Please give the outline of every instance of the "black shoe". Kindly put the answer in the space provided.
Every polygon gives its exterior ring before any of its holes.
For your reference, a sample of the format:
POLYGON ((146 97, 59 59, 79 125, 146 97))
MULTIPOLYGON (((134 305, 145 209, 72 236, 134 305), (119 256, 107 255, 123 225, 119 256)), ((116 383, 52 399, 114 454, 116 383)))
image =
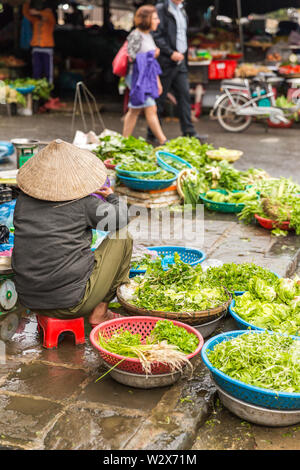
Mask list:
POLYGON ((147 142, 155 147, 159 146, 159 141, 154 137, 155 138, 148 136, 147 136, 146 140, 147 142))
POLYGON ((184 136, 189 137, 193 137, 197 139, 202 143, 206 143, 208 139, 209 136, 207 135, 200 135, 197 133, 187 133, 185 134, 184 135, 184 136))

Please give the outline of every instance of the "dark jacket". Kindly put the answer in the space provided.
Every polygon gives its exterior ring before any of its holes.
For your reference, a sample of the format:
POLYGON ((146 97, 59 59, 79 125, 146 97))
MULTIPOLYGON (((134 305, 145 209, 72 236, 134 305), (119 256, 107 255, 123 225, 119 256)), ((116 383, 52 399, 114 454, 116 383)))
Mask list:
POLYGON ((74 306, 79 303, 85 292, 85 288, 94 266, 94 255, 90 248, 93 228, 106 231, 110 229, 106 224, 116 219, 116 229, 126 226, 128 222, 127 205, 114 194, 107 197, 107 202, 103 202, 96 197, 88 196, 79 200, 58 203, 39 200, 22 193, 18 197, 14 214, 15 239, 12 260, 12 265, 15 275, 15 281, 20 303, 25 307, 31 309, 44 309, 67 308, 74 306))
POLYGON ((133 106, 140 106, 144 104, 148 97, 155 99, 159 98, 157 77, 161 73, 161 69, 157 61, 154 56, 155 51, 149 51, 145 53, 139 53, 136 55, 136 59, 133 66, 132 82, 130 94, 130 101, 133 106))
MULTIPOLYGON (((169 9, 169 4, 168 0, 164 0, 156 5, 157 12, 160 19, 160 23, 157 30, 152 33, 155 42, 157 46, 160 50, 160 56, 158 57, 158 61, 160 64, 163 72, 167 69, 171 67, 177 67, 177 63, 171 60, 171 56, 173 52, 177 50, 176 44, 177 32, 177 26, 175 17, 169 9)), ((185 61, 187 66, 188 50, 185 55, 185 61)), ((188 18, 186 13, 184 9, 182 10, 185 15, 188 23, 188 18)))

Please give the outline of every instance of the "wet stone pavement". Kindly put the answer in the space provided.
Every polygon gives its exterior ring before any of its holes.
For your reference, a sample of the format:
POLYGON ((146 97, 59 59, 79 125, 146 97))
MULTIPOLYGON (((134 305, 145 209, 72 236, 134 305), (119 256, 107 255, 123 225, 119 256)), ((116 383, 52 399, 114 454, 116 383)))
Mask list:
MULTIPOLYGON (((43 349, 35 315, 24 316, 17 332, 6 344, 5 351, 0 358, 0 449, 97 450, 139 450, 268 449, 299 449, 300 425, 286 428, 267 428, 253 425, 238 418, 222 407, 216 395, 216 390, 208 372, 198 356, 192 379, 182 378, 172 386, 148 390, 132 388, 117 383, 108 375, 96 382, 105 370, 100 357, 89 341, 90 326, 85 324, 86 344, 75 347, 72 335, 67 335, 55 350, 43 349)), ((196 238, 190 245, 203 250, 211 258, 239 262, 250 261, 268 267, 282 276, 291 275, 296 271, 300 256, 300 237, 290 235, 286 238, 271 237, 269 232, 257 226, 248 226, 238 223, 236 217, 205 212, 204 239, 196 238)), ((228 315, 213 334, 237 329, 233 320, 228 315)), ((175 244, 172 240, 148 240, 145 231, 138 242, 146 245, 175 244)), ((175 241, 179 245, 185 245, 183 241, 175 241)), ((194 229, 191 220, 190 232, 194 229)), ((140 226, 145 226, 143 219, 140 226)))

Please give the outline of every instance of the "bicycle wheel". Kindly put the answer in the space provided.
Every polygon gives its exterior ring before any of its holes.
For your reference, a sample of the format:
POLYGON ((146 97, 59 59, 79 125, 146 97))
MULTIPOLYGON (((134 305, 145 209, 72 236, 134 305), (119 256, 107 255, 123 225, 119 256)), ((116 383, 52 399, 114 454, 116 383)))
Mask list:
MULTIPOLYGON (((236 114, 233 108, 232 104, 227 96, 224 96, 223 100, 219 104, 216 114, 217 115, 217 119, 222 128, 230 132, 241 132, 247 129, 250 125, 252 121, 252 117, 248 116, 241 116, 236 114)), ((236 106, 240 106, 248 102, 248 98, 245 95, 237 93, 232 93, 231 95, 236 105, 236 106)))

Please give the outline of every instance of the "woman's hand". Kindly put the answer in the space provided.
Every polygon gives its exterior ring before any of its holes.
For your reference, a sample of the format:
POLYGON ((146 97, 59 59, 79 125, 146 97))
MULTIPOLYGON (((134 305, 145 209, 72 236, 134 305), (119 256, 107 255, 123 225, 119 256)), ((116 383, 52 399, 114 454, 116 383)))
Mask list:
POLYGON ((155 58, 159 57, 160 53, 160 49, 158 48, 156 48, 154 56, 155 58))
POLYGON ((102 197, 106 198, 110 195, 113 194, 113 190, 111 188, 105 187, 100 189, 99 189, 95 191, 95 193, 101 195, 102 197))

